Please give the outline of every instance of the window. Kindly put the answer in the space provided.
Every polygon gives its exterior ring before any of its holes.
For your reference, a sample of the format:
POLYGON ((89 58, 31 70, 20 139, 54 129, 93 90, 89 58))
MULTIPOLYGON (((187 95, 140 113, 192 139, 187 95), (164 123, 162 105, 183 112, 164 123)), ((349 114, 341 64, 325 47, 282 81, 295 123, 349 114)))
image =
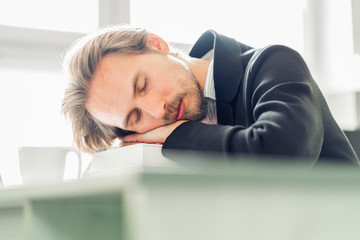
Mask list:
POLYGON ((98 0, 75 0, 77 1, 69 0, 54 1, 42 0, 12 0, 10 1, 2 1, 0 5, 0 24, 12 26, 36 28, 52 30, 79 32, 86 32, 94 30, 98 27, 98 0))
POLYGON ((2 155, 0 161, 0 168, 4 183, 9 184, 17 184, 21 183, 19 172, 17 157, 18 146, 54 146, 71 145, 72 141, 72 135, 70 127, 60 113, 61 100, 65 89, 65 81, 58 72, 54 72, 14 69, 0 69, 0 99, 1 119, 0 130, 2 135, 1 140, 2 155))
POLYGON ((272 44, 284 44, 294 48, 301 52, 303 51, 304 40, 303 29, 303 22, 304 0, 291 1, 283 0, 275 0, 271 1, 263 0, 254 0, 250 1, 238 0, 185 0, 181 1, 171 0, 155 0, 149 1, 135 0, 131 0, 131 23, 137 25, 144 26, 171 42, 177 42, 194 43, 199 36, 208 29, 212 29, 218 32, 232 37, 246 44, 256 47, 260 47, 272 44))
POLYGON ((69 0, 56 1, 38 0, 15 0, 11 1, 1 1, 0 6, 0 100, 1 113, 0 128, 2 135, 1 139, 2 155, 0 162, 0 173, 6 186, 21 183, 17 158, 18 146, 25 145, 38 146, 61 145, 72 145, 71 127, 60 113, 61 102, 64 92, 66 82, 61 73, 60 56, 75 38, 80 37, 83 33, 95 30, 99 25, 99 0, 79 0, 75 1, 69 0))

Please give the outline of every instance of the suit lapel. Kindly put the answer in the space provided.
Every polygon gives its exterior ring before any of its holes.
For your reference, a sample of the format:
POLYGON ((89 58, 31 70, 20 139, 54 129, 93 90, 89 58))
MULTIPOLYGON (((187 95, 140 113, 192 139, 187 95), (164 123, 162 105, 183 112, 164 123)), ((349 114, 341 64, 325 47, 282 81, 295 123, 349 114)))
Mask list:
POLYGON ((229 125, 234 124, 234 112, 230 104, 238 93, 239 89, 238 89, 243 73, 242 52, 252 48, 248 46, 240 43, 235 40, 219 34, 210 30, 203 34, 194 45, 190 53, 190 56, 200 58, 213 48, 214 50, 214 80, 217 104, 218 124, 229 125))

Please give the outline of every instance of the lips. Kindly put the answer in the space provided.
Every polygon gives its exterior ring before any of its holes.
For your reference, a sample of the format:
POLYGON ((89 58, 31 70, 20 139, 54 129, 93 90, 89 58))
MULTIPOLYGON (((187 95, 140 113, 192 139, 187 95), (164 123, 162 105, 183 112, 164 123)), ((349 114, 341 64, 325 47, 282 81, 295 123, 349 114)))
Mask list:
POLYGON ((176 118, 176 120, 180 120, 183 119, 185 112, 185 104, 182 99, 179 104, 179 106, 176 112, 175 120, 176 118))

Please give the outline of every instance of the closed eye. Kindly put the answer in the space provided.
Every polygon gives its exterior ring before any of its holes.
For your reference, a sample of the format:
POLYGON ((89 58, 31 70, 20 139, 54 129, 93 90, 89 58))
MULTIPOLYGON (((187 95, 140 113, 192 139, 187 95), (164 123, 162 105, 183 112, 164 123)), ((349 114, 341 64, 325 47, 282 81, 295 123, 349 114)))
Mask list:
POLYGON ((146 77, 145 76, 143 85, 139 92, 142 93, 144 93, 146 90, 148 86, 148 81, 146 77))
POLYGON ((134 123, 137 124, 141 119, 141 111, 138 109, 135 110, 136 118, 134 123))

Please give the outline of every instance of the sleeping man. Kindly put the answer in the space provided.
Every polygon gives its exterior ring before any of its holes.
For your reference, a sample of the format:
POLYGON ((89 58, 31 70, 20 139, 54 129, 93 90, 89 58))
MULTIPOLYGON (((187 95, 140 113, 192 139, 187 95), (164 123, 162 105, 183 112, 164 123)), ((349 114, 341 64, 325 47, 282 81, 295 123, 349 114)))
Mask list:
POLYGON ((274 45, 256 49, 214 31, 207 31, 199 38, 188 55, 173 48, 162 38, 144 29, 125 26, 117 26, 102 29, 79 40, 70 48, 65 58, 65 63, 70 81, 63 100, 62 110, 72 123, 74 139, 80 149, 87 152, 95 152, 110 148, 115 140, 120 139, 123 145, 139 142, 163 144, 163 150, 191 150, 203 152, 215 152, 223 154, 244 154, 272 156, 301 157, 313 164, 317 162, 338 162, 359 165, 359 161, 350 143, 334 119, 323 96, 303 59, 296 51, 282 45, 274 45))

